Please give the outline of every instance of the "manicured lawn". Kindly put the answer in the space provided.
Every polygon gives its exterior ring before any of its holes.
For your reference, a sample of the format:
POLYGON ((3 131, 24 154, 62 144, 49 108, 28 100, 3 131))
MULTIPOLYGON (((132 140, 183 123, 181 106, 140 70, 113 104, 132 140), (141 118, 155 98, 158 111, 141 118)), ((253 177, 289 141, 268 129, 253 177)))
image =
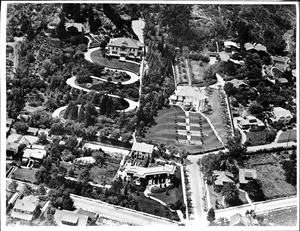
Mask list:
POLYGON ((295 141, 296 143, 297 139, 297 130, 295 129, 291 129, 293 130, 288 130, 284 132, 281 133, 278 139, 278 143, 284 143, 290 141, 295 141))
POLYGON ((134 193, 132 194, 131 194, 138 203, 139 207, 140 207, 141 211, 147 213, 162 217, 168 218, 174 220, 179 220, 179 218, 176 212, 172 213, 173 212, 170 212, 168 208, 162 205, 158 202, 148 198, 142 193, 138 194, 140 195, 138 196, 134 193))
POLYGON ((276 153, 267 153, 265 154, 259 154, 250 156, 250 159, 245 162, 245 168, 253 168, 257 170, 258 178, 262 184, 262 189, 267 199, 271 199, 280 197, 284 197, 294 195, 298 192, 295 187, 285 181, 285 172, 282 168, 280 164, 280 160, 281 156, 276 153))
POLYGON ((264 130, 265 131, 253 132, 246 132, 247 140, 251 142, 250 146, 261 145, 266 144, 266 131, 264 130))
POLYGON ((91 53, 91 58, 94 62, 106 67, 119 69, 126 70, 139 74, 140 66, 140 65, 133 63, 119 61, 119 59, 117 58, 109 58, 111 59, 105 58, 102 55, 102 53, 100 49, 91 53))
POLYGON ((269 223, 273 223, 276 226, 296 226, 297 224, 297 215, 299 211, 298 212, 297 207, 293 207, 293 208, 286 209, 275 211, 269 212, 265 214, 261 214, 265 217, 264 218, 268 219, 269 223))
POLYGON ((207 92, 209 104, 212 106, 212 111, 203 113, 210 119, 210 120, 216 130, 218 134, 221 138, 223 142, 226 142, 226 130, 223 122, 222 121, 222 113, 223 115, 221 104, 220 102, 219 91, 215 89, 211 89, 211 90, 207 92))
MULTIPOLYGON (((196 141, 200 141, 200 136, 192 137, 192 141, 195 141, 195 144, 190 144, 186 143, 187 137, 182 135, 178 135, 178 140, 182 140, 184 142, 176 142, 175 123, 175 114, 177 119, 177 123, 185 123, 185 115, 182 109, 178 107, 170 107, 168 108, 164 108, 158 112, 158 114, 155 118, 155 124, 150 127, 147 131, 145 135, 146 138, 156 141, 161 141, 167 144, 172 144, 177 146, 186 148, 190 153, 198 153, 210 149, 219 148, 222 146, 221 144, 208 123, 207 120, 198 113, 190 113, 190 121, 194 123, 199 123, 199 117, 201 117, 202 121, 203 140, 204 142, 203 146, 198 145, 196 141)), ((176 129, 183 130, 187 129, 184 126, 180 125, 176 129)), ((196 128, 192 128, 193 132, 196 128)), ((200 127, 199 130, 200 133, 200 127)))
POLYGON ((35 169, 31 169, 19 168, 13 172, 12 177, 14 179, 27 182, 34 183, 36 181, 35 178, 35 173, 38 171, 35 169))

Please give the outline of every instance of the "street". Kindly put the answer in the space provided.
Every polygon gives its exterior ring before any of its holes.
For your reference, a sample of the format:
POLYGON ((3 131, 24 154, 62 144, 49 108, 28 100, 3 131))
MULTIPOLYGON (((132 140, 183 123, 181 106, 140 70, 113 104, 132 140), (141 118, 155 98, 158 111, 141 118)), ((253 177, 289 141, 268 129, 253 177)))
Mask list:
POLYGON ((83 199, 80 197, 73 195, 71 195, 72 200, 73 199, 75 207, 80 208, 97 213, 98 213, 103 216, 106 217, 118 220, 124 222, 128 222, 133 223, 137 225, 144 225, 148 226, 157 225, 176 225, 177 227, 177 223, 155 218, 151 216, 146 216, 138 212, 121 209, 116 208, 111 205, 107 205, 106 203, 101 202, 97 202, 94 200, 89 199, 85 198, 83 199))

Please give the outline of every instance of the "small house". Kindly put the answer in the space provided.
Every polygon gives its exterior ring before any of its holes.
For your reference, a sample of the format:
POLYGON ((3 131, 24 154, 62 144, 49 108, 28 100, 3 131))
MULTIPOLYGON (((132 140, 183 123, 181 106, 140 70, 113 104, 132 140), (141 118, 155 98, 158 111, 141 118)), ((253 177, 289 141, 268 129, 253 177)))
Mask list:
POLYGON ((218 186, 222 186, 227 183, 234 183, 233 179, 234 177, 235 176, 231 173, 227 171, 220 171, 214 170, 213 173, 214 181, 214 185, 218 186))
POLYGON ((289 65, 290 59, 289 57, 275 56, 271 56, 272 59, 274 63, 274 66, 281 70, 281 71, 285 71, 288 67, 289 65))
POLYGON ((281 107, 274 107, 272 112, 273 118, 270 119, 274 122, 282 121, 281 122, 285 123, 289 123, 290 121, 293 117, 290 111, 285 109, 281 107))
POLYGON ((37 209, 37 207, 39 204, 39 199, 36 197, 32 195, 28 195, 30 196, 26 196, 21 199, 17 199, 14 206, 12 210, 11 217, 19 219, 28 221, 32 221, 34 217, 34 213, 37 209))
POLYGON ((89 218, 89 216, 74 212, 75 211, 62 210, 58 210, 58 208, 55 212, 54 217, 54 219, 57 225, 60 226, 64 225, 71 226, 86 226, 89 218))
POLYGON ((257 171, 254 169, 239 169, 239 183, 241 188, 244 188, 249 181, 253 179, 257 179, 257 171))

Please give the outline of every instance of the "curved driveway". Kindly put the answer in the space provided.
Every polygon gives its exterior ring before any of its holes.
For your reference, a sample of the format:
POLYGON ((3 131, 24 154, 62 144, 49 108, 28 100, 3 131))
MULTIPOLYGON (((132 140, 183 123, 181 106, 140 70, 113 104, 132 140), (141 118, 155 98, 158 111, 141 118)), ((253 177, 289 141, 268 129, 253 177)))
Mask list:
MULTIPOLYGON (((85 92, 89 92, 92 91, 86 88, 84 88, 76 84, 75 79, 76 81, 76 76, 74 76, 68 79, 67 80, 67 84, 74 88, 85 91, 85 92)), ((128 112, 133 110, 137 108, 138 108, 139 102, 134 101, 126 98, 123 99, 125 100, 129 103, 129 107, 124 110, 117 110, 119 111, 128 112)), ((122 98, 120 97, 115 95, 107 94, 108 96, 116 98, 122 98)))

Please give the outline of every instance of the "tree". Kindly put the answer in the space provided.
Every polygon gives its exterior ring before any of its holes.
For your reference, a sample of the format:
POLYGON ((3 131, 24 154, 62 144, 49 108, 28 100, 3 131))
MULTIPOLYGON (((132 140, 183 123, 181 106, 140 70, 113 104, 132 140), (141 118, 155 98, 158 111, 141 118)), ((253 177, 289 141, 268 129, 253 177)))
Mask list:
POLYGON ((78 180, 84 183, 87 183, 90 179, 90 169, 87 167, 85 167, 81 169, 78 175, 78 180))
POLYGON ((13 181, 9 184, 8 188, 13 191, 17 191, 16 190, 18 186, 18 183, 15 181, 13 181))
POLYGON ((89 76, 91 76, 90 72, 86 69, 83 69, 77 73, 76 76, 77 77, 76 80, 79 84, 88 83, 92 83, 93 81, 93 79, 89 76))
POLYGON ((263 107, 257 104, 251 104, 249 108, 250 113, 254 115, 255 115, 259 114, 263 112, 263 107))
POLYGON ((123 182, 120 176, 119 178, 118 178, 112 182, 110 190, 110 192, 117 194, 120 194, 120 192, 123 187, 123 182))
POLYGON ((222 194, 225 198, 225 202, 231 206, 241 205, 240 204, 242 203, 239 198, 239 192, 236 186, 232 183, 226 183, 223 187, 221 192, 222 194))
POLYGON ((56 135, 64 135, 65 133, 65 131, 64 124, 60 122, 56 122, 58 123, 53 123, 50 130, 50 133, 56 135))
POLYGON ((251 200, 256 201, 261 201, 265 200, 265 198, 264 194, 262 190, 262 186, 260 181, 257 179, 253 179, 249 181, 248 181, 245 187, 245 191, 247 192, 251 200))
POLYGON ((97 165, 98 164, 100 167, 101 169, 103 165, 106 165, 106 156, 105 152, 101 151, 103 150, 97 150, 99 151, 94 151, 92 154, 92 155, 95 160, 97 165))
POLYGON ((39 134, 38 137, 39 138, 38 143, 40 143, 44 145, 50 142, 47 140, 47 135, 43 132, 39 134))
POLYGON ((210 223, 210 224, 214 222, 215 218, 215 212, 213 208, 210 208, 208 211, 207 215, 207 219, 210 223))
POLYGON ((239 158, 245 155, 247 150, 247 148, 239 142, 241 141, 239 140, 234 137, 233 138, 229 138, 227 142, 227 147, 229 151, 229 155, 230 155, 234 158, 239 158))
POLYGON ((88 102, 85 106, 85 127, 87 127, 95 124, 96 120, 96 119, 98 115, 97 111, 95 107, 92 103, 88 102))
POLYGON ((40 184, 37 189, 38 195, 43 196, 47 194, 47 192, 45 188, 45 185, 44 184, 40 184))
POLYGON ((24 122, 16 122, 14 125, 14 129, 15 129, 17 133, 22 134, 26 134, 26 133, 29 128, 29 126, 24 122))

